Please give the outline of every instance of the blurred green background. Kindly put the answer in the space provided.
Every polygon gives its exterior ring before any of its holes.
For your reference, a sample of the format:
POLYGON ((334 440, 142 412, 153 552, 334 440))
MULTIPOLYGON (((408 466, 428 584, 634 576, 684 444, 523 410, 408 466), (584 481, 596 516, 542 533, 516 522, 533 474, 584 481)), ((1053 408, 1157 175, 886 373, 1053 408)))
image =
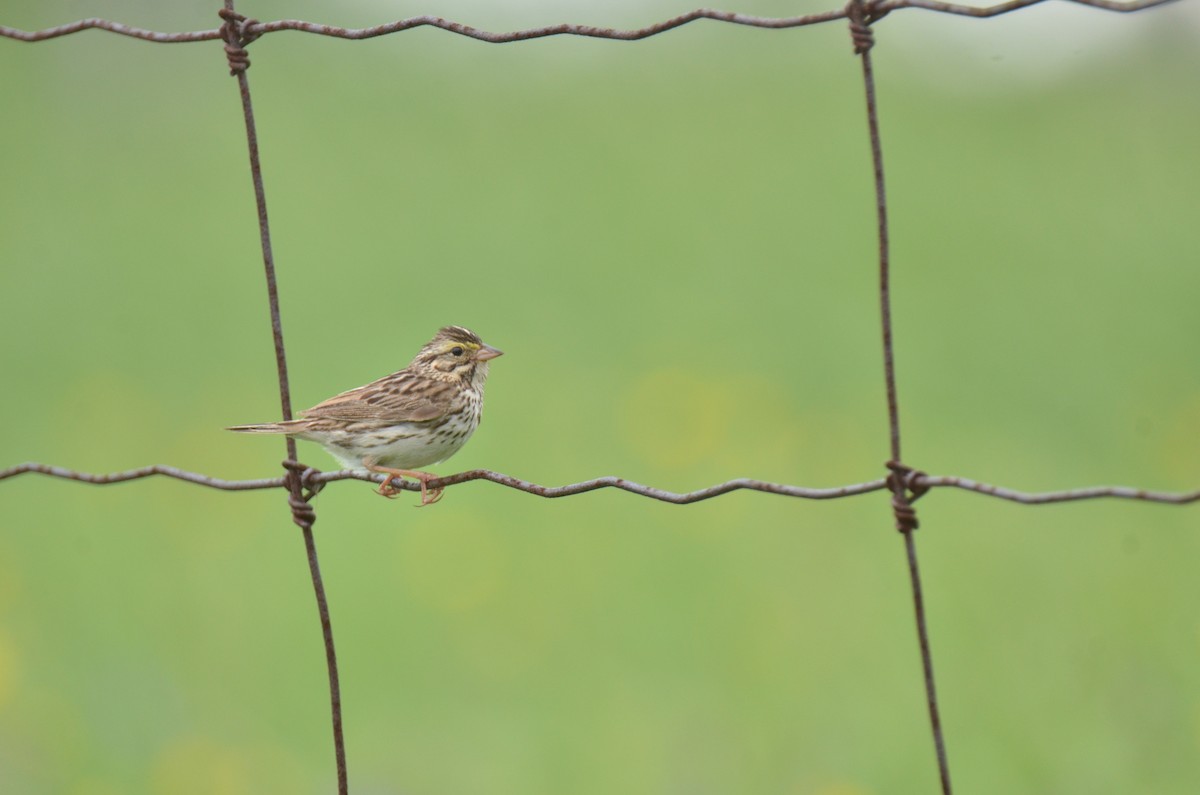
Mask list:
MULTIPOLYGON (((859 71, 843 24, 774 32, 701 22, 638 44, 563 38, 496 47, 429 29, 358 43, 279 33, 252 44, 250 77, 258 116, 295 400, 298 408, 401 367, 440 324, 465 324, 508 353, 493 367, 483 428, 442 473, 483 466, 551 485, 611 474, 681 491, 740 476, 825 487, 877 478, 887 457, 868 151, 859 71)), ((316 527, 340 657, 352 791, 359 793, 778 793, 822 795, 935 792, 936 782, 903 552, 883 493, 820 504, 744 492, 684 508, 608 491, 550 502, 481 482, 453 488, 436 508, 417 510, 348 481, 320 494, 316 527)), ((908 10, 879 23, 876 56, 893 222, 897 352, 906 460, 920 468, 1037 491, 1109 482, 1180 491, 1200 482, 1200 223, 1200 53, 1194 2, 1128 16, 1055 5, 982 22, 908 10)), ((272 476, 284 452, 280 440, 229 435, 222 426, 279 417, 273 358, 238 98, 218 43, 164 46, 92 32, 34 45, 0 39, 0 339, 0 468, 29 459, 97 472, 163 462, 228 478, 272 476)), ((302 542, 279 492, 221 493, 162 479, 102 488, 27 476, 0 485, 0 791, 15 793, 331 793, 334 785, 324 661, 302 542)), ((919 547, 953 777, 963 793, 1185 793, 1200 779, 1200 509, 1106 502, 1029 508, 942 490, 920 502, 919 547)), ((633 28, 687 9, 688 4, 263 3, 240 9, 263 20, 293 16, 356 27, 429 12, 500 31, 566 21, 633 28)), ((214 3, 49 2, 0 4, 0 24, 32 29, 96 15, 164 31, 215 27, 214 3)), ((758 1, 729 9, 785 16, 833 6, 758 1)), ((304 459, 331 469, 324 451, 305 445, 304 459)))

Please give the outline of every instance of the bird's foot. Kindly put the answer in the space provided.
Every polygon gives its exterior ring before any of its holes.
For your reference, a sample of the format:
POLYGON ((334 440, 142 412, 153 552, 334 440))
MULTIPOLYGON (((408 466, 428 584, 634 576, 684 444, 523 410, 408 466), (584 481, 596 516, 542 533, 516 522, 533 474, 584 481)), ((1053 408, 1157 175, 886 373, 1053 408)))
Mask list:
POLYGON ((367 468, 375 472, 385 473, 388 477, 379 485, 377 493, 388 498, 393 498, 401 493, 405 489, 391 484, 394 479, 408 477, 420 482, 421 501, 418 507, 434 504, 440 500, 444 493, 444 488, 429 489, 428 482, 437 478, 435 474, 421 471, 397 469, 368 464, 367 468))

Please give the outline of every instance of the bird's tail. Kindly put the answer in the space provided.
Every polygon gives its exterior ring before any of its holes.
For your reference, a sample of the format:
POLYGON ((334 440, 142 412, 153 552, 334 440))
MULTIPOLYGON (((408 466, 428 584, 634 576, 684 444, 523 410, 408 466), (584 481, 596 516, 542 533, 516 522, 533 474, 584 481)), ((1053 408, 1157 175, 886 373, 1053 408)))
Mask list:
POLYGON ((297 433, 302 430, 305 423, 305 420, 289 420, 273 423, 245 425, 227 427, 226 430, 238 432, 251 433, 292 434, 297 433))

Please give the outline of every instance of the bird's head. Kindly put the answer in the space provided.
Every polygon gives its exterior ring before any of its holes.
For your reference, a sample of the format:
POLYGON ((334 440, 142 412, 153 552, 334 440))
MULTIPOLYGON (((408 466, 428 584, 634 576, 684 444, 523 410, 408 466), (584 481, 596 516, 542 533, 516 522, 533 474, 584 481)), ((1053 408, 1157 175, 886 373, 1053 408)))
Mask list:
POLYGON ((463 380, 481 387, 487 374, 488 361, 502 355, 502 351, 483 343, 479 336, 466 328, 455 326, 443 327, 421 350, 409 367, 441 380, 463 380))

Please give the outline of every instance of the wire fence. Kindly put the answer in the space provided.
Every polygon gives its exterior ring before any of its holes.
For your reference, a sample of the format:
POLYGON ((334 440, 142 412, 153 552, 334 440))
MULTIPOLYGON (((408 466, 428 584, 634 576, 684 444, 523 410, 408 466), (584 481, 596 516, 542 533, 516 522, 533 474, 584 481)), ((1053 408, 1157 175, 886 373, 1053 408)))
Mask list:
MULTIPOLYGON (((813 488, 741 478, 685 493, 675 493, 617 477, 606 477, 560 486, 546 486, 487 470, 472 470, 429 480, 428 488, 439 489, 482 480, 545 498, 566 497, 609 487, 672 504, 689 504, 744 490, 811 500, 834 499, 890 490, 895 527, 904 537, 929 717, 941 790, 946 795, 952 793, 949 764, 939 710, 914 533, 919 525, 914 504, 922 495, 939 488, 961 489, 1017 503, 1034 505, 1106 498, 1181 505, 1200 501, 1200 489, 1177 493, 1157 492, 1124 486, 1097 486, 1047 492, 1025 492, 955 476, 928 475, 903 463, 896 383, 890 290, 889 229, 882 149, 871 50, 875 43, 872 25, 894 10, 911 9, 986 18, 1040 4, 1044 0, 1018 0, 981 7, 925 0, 852 0, 844 8, 795 17, 768 18, 708 9, 697 9, 644 27, 625 30, 566 24, 506 32, 490 32, 434 16, 420 16, 367 28, 345 28, 297 20, 261 22, 236 12, 233 0, 225 0, 219 28, 184 32, 157 32, 103 19, 90 18, 42 30, 26 31, 0 25, 0 37, 34 43, 93 29, 163 44, 222 40, 231 75, 237 79, 245 123, 252 185, 255 195, 283 419, 293 418, 274 258, 248 73, 250 62, 246 46, 262 36, 288 30, 357 41, 429 26, 488 43, 507 43, 561 35, 631 41, 648 38, 699 20, 777 30, 847 20, 854 51, 861 63, 876 201, 880 314, 890 452, 887 477, 833 488, 813 488)), ((162 465, 104 474, 87 473, 39 463, 26 463, 0 470, 0 481, 31 473, 101 486, 160 475, 221 491, 286 488, 293 520, 302 530, 326 651, 338 792, 349 793, 336 649, 313 530, 316 516, 310 500, 328 483, 351 479, 382 483, 387 476, 349 471, 323 472, 299 462, 294 440, 287 438, 283 477, 232 481, 162 465)), ((1116 12, 1130 12, 1164 4, 1171 0, 1069 0, 1074 3, 1116 12)), ((417 491, 418 483, 393 481, 394 487, 417 491)))

